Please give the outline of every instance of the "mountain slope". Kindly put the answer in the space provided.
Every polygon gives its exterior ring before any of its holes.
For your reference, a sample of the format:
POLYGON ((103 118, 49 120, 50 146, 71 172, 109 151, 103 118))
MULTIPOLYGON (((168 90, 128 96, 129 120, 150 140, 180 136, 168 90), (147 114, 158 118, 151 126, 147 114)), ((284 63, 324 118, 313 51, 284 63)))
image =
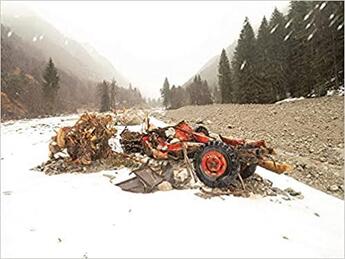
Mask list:
POLYGON ((10 27, 11 27, 14 32, 28 42, 33 42, 31 43, 40 49, 46 60, 50 57, 52 57, 56 64, 67 72, 69 72, 77 76, 81 79, 86 79, 95 81, 99 81, 105 79, 109 80, 115 78, 120 85, 126 86, 130 83, 111 65, 111 63, 95 51, 94 49, 86 48, 81 44, 65 36, 50 24, 37 16, 30 14, 17 17, 9 15, 2 16, 2 23, 10 27))
MULTIPOLYGON (((203 80, 207 80, 208 84, 211 88, 213 88, 218 85, 218 80, 217 76, 218 72, 218 67, 219 59, 220 55, 218 55, 213 57, 195 74, 199 74, 203 80)), ((230 61, 233 56, 233 55, 237 42, 237 40, 230 45, 226 48, 226 51, 229 59, 230 61)), ((194 75, 187 81, 187 82, 182 85, 186 86, 193 81, 194 75)))
MULTIPOLYGON (((45 104, 42 92, 42 72, 46 65, 47 61, 42 51, 35 46, 32 42, 28 42, 24 40, 15 33, 8 27, 1 25, 1 85, 1 89, 6 95, 2 94, 2 101, 6 98, 8 106, 1 102, 1 112, 4 118, 18 118, 26 116, 31 117, 41 115, 46 113, 45 104), (14 108, 15 103, 20 104, 26 112, 22 113, 11 112, 20 110, 14 108)), ((82 80, 70 72, 66 72, 57 66, 60 79, 60 87, 58 96, 59 112, 75 112, 77 108, 85 106, 90 107, 95 107, 95 88, 96 82, 86 80, 82 80)))

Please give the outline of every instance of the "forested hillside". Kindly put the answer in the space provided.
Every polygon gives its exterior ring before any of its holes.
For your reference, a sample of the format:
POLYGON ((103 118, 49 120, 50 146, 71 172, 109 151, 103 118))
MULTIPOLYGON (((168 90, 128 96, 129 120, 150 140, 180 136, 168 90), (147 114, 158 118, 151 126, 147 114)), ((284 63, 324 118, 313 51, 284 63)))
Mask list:
MULTIPOLYGON (((49 44, 37 44, 37 42, 46 39, 50 36, 38 37, 33 40, 26 40, 12 28, 1 25, 1 83, 2 87, 1 92, 1 111, 2 119, 13 119, 31 117, 36 117, 42 115, 77 112, 78 109, 96 110, 100 109, 102 100, 100 91, 97 87, 100 81, 112 79, 115 84, 116 94, 118 96, 117 103, 118 107, 127 107, 144 102, 139 91, 135 88, 124 89, 117 80, 116 76, 110 77, 111 71, 106 69, 108 63, 111 64, 94 51, 93 57, 101 61, 101 64, 94 63, 93 67, 88 67, 78 58, 87 52, 83 49, 77 52, 77 44, 74 46, 76 57, 69 53, 62 47, 53 47, 59 45, 49 44), (48 65, 48 60, 51 58, 56 70, 58 84, 56 90, 50 93, 48 97, 45 91, 45 86, 48 82, 44 77, 44 73, 48 65), (93 70, 104 69, 104 74, 96 74, 89 71, 93 70), (52 103, 54 99, 54 107, 50 107, 52 103), (108 76, 102 78, 107 72, 108 76)), ((93 58, 89 55, 90 63, 93 58)))
MULTIPOLYGON (((286 17, 276 9, 269 19, 263 18, 256 36, 247 17, 238 41, 234 56, 231 61, 229 82, 224 82, 226 86, 221 84, 222 94, 222 103, 272 103, 288 97, 304 97, 325 96, 329 90, 339 89, 343 84, 344 70, 344 40, 343 17, 344 7, 343 2, 312 2, 292 1, 289 12, 286 17)), ((225 75, 219 72, 220 77, 225 75)))
MULTIPOLYGON (((46 105, 43 99, 42 86, 42 73, 48 61, 45 58, 41 51, 30 43, 26 42, 9 28, 2 25, 1 28, 1 70, 2 74, 1 81, 3 96, 6 96, 9 105, 2 104, 2 119, 10 118, 31 117, 46 114, 46 105), (11 112, 11 103, 19 103, 23 106, 24 113, 11 112)), ((59 108, 56 112, 74 112, 78 108, 85 107, 94 108, 97 103, 95 96, 95 82, 80 79, 74 75, 58 69, 60 77, 60 89, 58 93, 58 98, 59 108)))
POLYGON ((248 18, 245 18, 242 30, 234 50, 223 49, 218 60, 218 67, 215 71, 214 61, 218 57, 212 58, 196 77, 212 88, 200 88, 192 93, 188 89, 195 81, 188 81, 177 93, 185 91, 185 95, 183 104, 174 105, 175 93, 165 86, 161 90, 167 108, 175 108, 190 104, 200 104, 205 102, 192 102, 193 97, 199 99, 211 94, 212 102, 233 103, 273 103, 291 97, 317 97, 325 95, 343 88, 344 82, 344 2, 300 1, 291 1, 289 10, 286 16, 276 8, 270 17, 264 17, 256 34, 253 29, 248 18), (217 78, 217 84, 212 82, 217 78), (211 80, 212 84, 206 81, 211 80))
POLYGON ((97 81, 105 79, 109 80, 114 77, 121 86, 129 86, 129 81, 122 76, 112 65, 111 63, 99 54, 89 44, 81 44, 74 40, 67 37, 46 21, 34 14, 29 13, 18 17, 9 15, 5 15, 2 19, 3 24, 9 27, 26 42, 30 42, 37 48, 41 50, 43 56, 46 60, 50 57, 54 57, 56 65, 67 72, 70 72, 82 79, 97 81), (59 52, 59 56, 55 54, 59 52))

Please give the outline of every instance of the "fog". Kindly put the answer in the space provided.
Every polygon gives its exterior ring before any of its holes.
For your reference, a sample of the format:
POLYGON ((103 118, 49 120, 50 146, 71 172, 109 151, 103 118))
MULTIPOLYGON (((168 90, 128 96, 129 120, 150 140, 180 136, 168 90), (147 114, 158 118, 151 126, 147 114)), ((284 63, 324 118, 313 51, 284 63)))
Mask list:
POLYGON ((111 61, 115 68, 121 72, 127 79, 140 89, 145 97, 158 97, 164 78, 168 77, 171 84, 182 85, 202 67, 213 56, 220 54, 222 48, 226 47, 236 40, 242 27, 245 16, 248 17, 254 28, 256 28, 265 14, 268 19, 275 6, 281 11, 287 11, 288 1, 190 1, 144 2, 128 1, 105 2, 95 1, 68 1, 38 1, 36 2, 1 2, 2 10, 20 13, 22 7, 29 8, 49 22, 67 36, 84 43, 89 43, 101 54, 111 61))

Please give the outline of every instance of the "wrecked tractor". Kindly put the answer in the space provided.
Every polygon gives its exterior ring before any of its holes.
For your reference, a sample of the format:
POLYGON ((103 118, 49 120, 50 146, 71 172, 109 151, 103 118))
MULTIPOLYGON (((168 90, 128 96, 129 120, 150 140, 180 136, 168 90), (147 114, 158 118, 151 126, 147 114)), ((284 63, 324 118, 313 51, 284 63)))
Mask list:
POLYGON ((146 133, 131 132, 126 128, 121 134, 120 142, 125 153, 140 153, 154 158, 160 160, 169 159, 178 160, 192 158, 193 162, 194 171, 197 177, 207 186, 220 188, 227 187, 237 178, 243 179, 250 177, 255 171, 258 164, 270 170, 281 173, 287 169, 286 165, 275 163, 271 157, 274 152, 272 148, 268 148, 264 140, 256 141, 247 141, 243 139, 228 138, 220 135, 211 135, 209 131, 204 127, 200 126, 194 129, 183 120, 178 125, 159 128, 148 129, 146 133))

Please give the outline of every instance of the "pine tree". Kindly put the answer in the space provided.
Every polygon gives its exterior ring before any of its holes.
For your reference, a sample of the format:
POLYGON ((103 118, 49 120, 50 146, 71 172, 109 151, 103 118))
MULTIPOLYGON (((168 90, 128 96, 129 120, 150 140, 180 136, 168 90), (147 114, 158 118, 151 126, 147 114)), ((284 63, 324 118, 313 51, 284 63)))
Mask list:
POLYGON ((222 101, 221 93, 220 88, 219 86, 215 85, 213 88, 212 95, 212 99, 214 103, 221 103, 222 101))
POLYGON ((199 104, 202 105, 212 104, 212 99, 209 87, 207 81, 207 80, 202 81, 200 77, 201 82, 200 89, 200 100, 199 104))
POLYGON ((312 50, 309 43, 310 37, 311 34, 305 28, 310 21, 312 10, 312 2, 300 1, 291 1, 288 19, 291 23, 287 31, 287 35, 291 35, 287 41, 289 50, 289 83, 289 91, 293 97, 308 96, 312 91, 313 86, 315 82, 312 73, 312 67, 310 63, 312 56, 312 50))
POLYGON ((163 88, 161 90, 161 95, 163 99, 163 106, 166 108, 168 108, 170 104, 170 87, 169 82, 167 78, 166 77, 163 84, 163 88))
POLYGON ((313 88, 313 91, 316 96, 322 96, 326 94, 327 90, 339 88, 339 81, 343 81, 343 72, 339 74, 339 71, 343 71, 344 63, 343 55, 341 54, 344 50, 343 26, 343 2, 318 2, 318 4, 314 6, 310 26, 309 33, 313 33, 313 37, 309 41, 309 46, 312 50, 311 62, 312 68, 312 74, 315 79, 315 84, 313 88))
POLYGON ((270 79, 271 72, 271 61, 268 55, 269 44, 269 40, 270 34, 266 17, 263 17, 261 24, 258 31, 257 42, 256 41, 257 47, 257 59, 255 65, 255 72, 257 80, 256 88, 252 90, 253 92, 253 103, 271 103, 275 98, 276 93, 275 92, 270 79))
POLYGON ((175 109, 178 108, 178 101, 177 90, 175 85, 173 85, 170 90, 170 107, 171 109, 175 109))
POLYGON ((268 25, 270 32, 269 38, 268 49, 267 53, 270 65, 269 70, 269 79, 272 85, 274 92, 274 97, 272 101, 277 101, 286 98, 288 93, 288 68, 287 64, 288 56, 287 42, 284 40, 286 36, 287 30, 285 27, 286 25, 286 20, 283 14, 275 8, 272 14, 268 25))
POLYGON ((231 71, 229 61, 224 48, 221 53, 218 68, 218 83, 220 90, 221 99, 221 103, 229 103, 233 101, 233 93, 234 91, 232 81, 231 71))
POLYGON ((109 88, 110 92, 109 94, 110 102, 109 100, 110 104, 110 108, 111 108, 115 109, 116 99, 116 95, 117 83, 115 79, 112 79, 112 81, 109 87, 110 89, 109 88))
POLYGON ((56 108, 56 101, 57 93, 59 89, 59 81, 60 79, 56 68, 51 57, 50 57, 47 65, 43 73, 43 91, 46 102, 47 110, 50 114, 53 113, 56 108))
POLYGON ((110 104, 109 87, 109 83, 104 80, 102 83, 98 84, 98 93, 100 97, 100 112, 106 112, 110 110, 110 104))
POLYGON ((187 86, 187 90, 191 106, 192 105, 198 105, 199 103, 199 97, 198 97, 200 89, 199 88, 199 82, 198 77, 199 76, 195 75, 193 81, 187 86))
POLYGON ((233 59, 232 66, 234 73, 233 79, 235 86, 234 85, 235 92, 234 97, 234 101, 240 103, 250 103, 254 102, 255 98, 256 86, 257 88, 256 81, 257 81, 255 72, 256 56, 256 41, 253 29, 249 22, 248 18, 246 16, 244 23, 235 51, 233 59))

